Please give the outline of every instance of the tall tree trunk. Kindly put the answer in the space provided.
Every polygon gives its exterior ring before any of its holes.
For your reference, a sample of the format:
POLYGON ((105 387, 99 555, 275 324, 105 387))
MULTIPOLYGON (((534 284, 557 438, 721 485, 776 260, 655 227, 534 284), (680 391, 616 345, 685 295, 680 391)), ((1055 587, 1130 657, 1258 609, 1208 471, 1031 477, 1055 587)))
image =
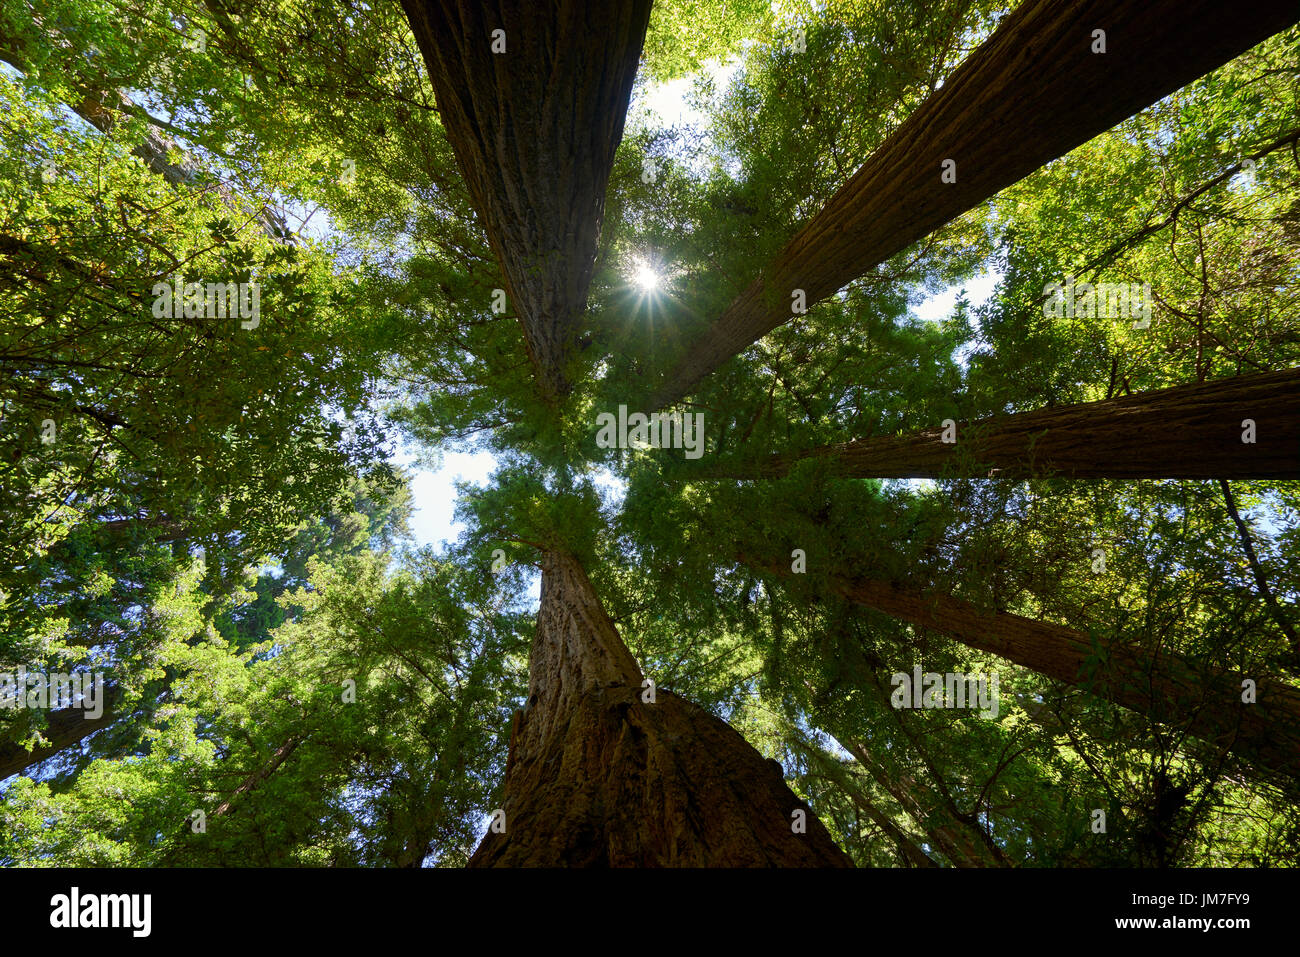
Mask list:
MULTIPOLYGON (((836 593, 857 604, 946 635, 974 649, 993 654, 1055 680, 1083 687, 1089 692, 1162 723, 1184 726, 1190 734, 1228 751, 1258 768, 1300 781, 1300 691, 1271 677, 1208 670, 1187 657, 1171 652, 1151 652, 1101 637, 1096 645, 1088 635, 1067 627, 983 608, 945 594, 923 593, 885 581, 831 577, 828 584, 836 593), (1247 678, 1255 681, 1255 702, 1243 702, 1243 683, 1247 678)), ((739 556, 743 563, 781 577, 789 577, 788 565, 739 556)))
POLYGON ((441 120, 494 253, 502 267, 512 307, 520 319, 542 396, 549 401, 569 391, 564 369, 575 328, 585 308, 604 208, 604 198, 616 148, 620 140, 651 7, 651 0, 556 0, 544 3, 533 0, 401 0, 429 70, 441 120))
MULTIPOLYGON (((210 815, 213 820, 229 815, 241 797, 255 790, 279 769, 308 737, 306 733, 291 733, 271 754, 269 760, 255 768, 210 815)), ((183 855, 187 849, 195 846, 192 828, 192 820, 188 815, 176 831, 173 842, 161 855, 156 863, 160 865, 169 865, 183 855)), ((270 857, 270 853, 263 845, 263 853, 270 857)), ((281 850, 281 845, 272 845, 276 851, 281 850)))
MULTIPOLYGON (((924 794, 933 795, 932 790, 918 788, 913 777, 906 774, 886 775, 874 760, 870 750, 860 743, 830 732, 841 748, 852 754, 857 765, 863 768, 885 792, 894 797, 904 812, 915 821, 918 830, 924 833, 931 848, 940 852, 955 866, 987 866, 999 863, 980 842, 970 847, 970 839, 963 840, 954 831, 954 825, 936 823, 942 815, 924 809, 917 796, 924 794)), ((849 796, 857 807, 895 844, 901 862, 913 867, 934 867, 941 866, 921 846, 922 839, 906 831, 875 804, 873 798, 839 759, 827 753, 794 724, 788 722, 786 730, 807 761, 827 780, 832 782, 849 796)))
POLYGON ((825 459, 832 474, 854 478, 1033 477, 1095 478, 1258 479, 1300 478, 1300 368, 1157 390, 1114 399, 1013 414, 957 424, 954 443, 943 442, 943 428, 931 428, 909 435, 866 438, 772 457, 754 463, 721 464, 699 472, 702 477, 749 479, 782 477, 805 459, 825 459))
POLYGON ((80 742, 95 732, 109 725, 118 717, 115 709, 121 693, 116 685, 107 685, 104 689, 104 702, 102 714, 97 718, 90 718, 83 708, 68 708, 51 711, 48 715, 48 727, 43 733, 50 743, 30 750, 15 742, 0 743, 0 780, 15 774, 22 773, 33 766, 80 742))
MULTIPOLYGON (((897 769, 887 772, 867 745, 834 727, 821 725, 858 763, 886 793, 890 794, 927 835, 931 846, 939 851, 956 867, 982 867, 1007 866, 1011 863, 980 823, 975 812, 964 812, 956 805, 951 791, 942 782, 939 771, 928 754, 924 740, 908 730, 900 714, 894 713, 914 757, 918 757, 930 775, 924 787, 912 773, 897 769)), ((825 766, 829 758, 796 727, 789 731, 825 766)), ((873 694, 888 701, 889 693, 874 674, 868 687, 873 694)), ((812 695, 817 693, 812 682, 805 682, 805 686, 812 695)), ((847 791, 852 787, 848 782, 842 782, 847 791)))
MULTIPOLYGON (((93 89, 79 85, 78 92, 81 98, 66 105, 88 123, 105 134, 111 133, 117 124, 117 114, 133 112, 135 105, 126 93, 116 88, 93 89)), ((196 165, 190 156, 180 165, 171 162, 168 155, 180 148, 175 141, 161 131, 151 127, 145 131, 144 139, 134 147, 133 153, 143 160, 150 169, 174 185, 186 185, 192 183, 196 172, 196 165)), ((0 58, 26 74, 30 68, 27 54, 15 37, 0 35, 0 58)))
POLYGON ((649 405, 655 409, 679 400, 699 380, 791 317, 791 291, 802 288, 811 306, 962 213, 1166 95, 1228 61, 1297 21, 1300 11, 1293 0, 1271 0, 1229 5, 1218 0, 1024 0, 983 44, 886 141, 671 369, 649 405), (1106 53, 1093 53, 1094 30, 1105 30, 1106 53), (955 182, 941 181, 941 164, 955 162, 955 182))
POLYGON ((490 830, 469 862, 473 866, 849 866, 850 862, 812 812, 787 786, 777 765, 758 754, 739 734, 715 716, 668 691, 657 690, 652 704, 645 699, 642 673, 619 636, 580 564, 571 555, 549 552, 543 558, 541 605, 531 654, 529 699, 515 720, 504 786, 504 833, 490 830))

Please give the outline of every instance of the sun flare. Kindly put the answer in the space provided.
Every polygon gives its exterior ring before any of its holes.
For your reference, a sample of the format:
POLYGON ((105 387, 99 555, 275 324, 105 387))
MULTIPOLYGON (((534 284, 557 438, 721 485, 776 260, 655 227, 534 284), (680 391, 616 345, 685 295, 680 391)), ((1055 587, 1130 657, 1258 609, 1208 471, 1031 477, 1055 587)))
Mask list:
POLYGON ((632 274, 632 281, 642 292, 647 294, 655 292, 660 288, 662 281, 661 275, 648 263, 642 262, 635 267, 632 274))

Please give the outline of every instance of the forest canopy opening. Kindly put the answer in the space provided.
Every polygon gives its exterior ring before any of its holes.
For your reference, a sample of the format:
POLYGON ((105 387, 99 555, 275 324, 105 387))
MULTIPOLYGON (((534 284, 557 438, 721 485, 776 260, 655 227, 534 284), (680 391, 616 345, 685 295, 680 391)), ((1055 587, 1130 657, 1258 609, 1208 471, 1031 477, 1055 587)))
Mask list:
POLYGON ((1300 859, 1300 36, 1294 4, 1084 0, 515 2, 299 0, 0 0, 0 677, 0 740, 0 864, 74 866, 678 866, 923 867, 1273 866, 1300 859), (93 673, 94 695, 47 693, 93 673), (449 542, 418 533, 443 508, 449 542), (922 318, 917 305, 947 293, 952 306, 922 318), (669 89, 687 123, 664 117, 669 89))

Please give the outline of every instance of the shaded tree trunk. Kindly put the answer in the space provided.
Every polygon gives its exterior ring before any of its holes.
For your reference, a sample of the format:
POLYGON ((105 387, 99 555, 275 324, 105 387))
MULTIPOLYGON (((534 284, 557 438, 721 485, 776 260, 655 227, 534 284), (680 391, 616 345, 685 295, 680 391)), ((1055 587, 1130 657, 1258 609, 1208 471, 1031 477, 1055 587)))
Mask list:
POLYGON ((935 868, 941 865, 929 856, 921 846, 920 839, 905 831, 886 813, 875 804, 870 796, 851 775, 844 773, 842 768, 834 769, 829 768, 830 759, 822 754, 813 758, 825 769, 818 775, 832 783, 850 798, 855 808, 876 826, 885 837, 893 844, 899 865, 909 867, 935 868))
MULTIPOLYGON (((902 770, 886 771, 871 749, 860 740, 846 735, 837 728, 826 726, 821 727, 839 743, 886 793, 890 794, 928 837, 930 846, 941 853, 955 867, 984 867, 1007 866, 1011 863, 980 823, 975 813, 963 812, 955 804, 952 793, 939 778, 939 771, 927 753, 924 740, 908 732, 899 713, 895 712, 895 716, 912 750, 932 776, 924 785, 912 774, 902 770)), ((792 732, 825 768, 831 760, 795 727, 792 732)), ((856 785, 847 780, 848 775, 840 775, 842 786, 860 801, 868 801, 856 785)), ((873 673, 869 689, 887 702, 889 694, 873 673)), ((806 689, 815 696, 818 692, 811 682, 805 682, 806 689)), ((904 847, 904 851, 917 864, 914 855, 904 847)), ((902 760, 896 751, 894 761, 902 760)))
POLYGON ((653 703, 643 700, 642 673, 616 631, 579 562, 570 555, 549 552, 544 555, 540 612, 531 654, 529 699, 515 719, 504 786, 505 833, 489 832, 469 862, 473 866, 850 866, 848 859, 806 805, 788 788, 777 763, 763 759, 739 734, 715 716, 668 691, 657 689, 653 703), (797 816, 806 823, 805 833, 794 833, 797 816))
POLYGON ((0 743, 0 781, 11 775, 22 773, 31 767, 80 742, 95 732, 109 726, 117 717, 115 709, 120 696, 120 690, 114 685, 106 685, 104 689, 104 704, 101 717, 91 719, 83 708, 68 708, 51 711, 48 715, 48 727, 43 733, 50 743, 30 751, 16 742, 0 743))
POLYGON ((1157 390, 1119 398, 988 418, 957 425, 954 444, 942 442, 943 428, 932 428, 908 435, 873 437, 772 457, 753 463, 722 464, 699 472, 701 477, 750 479, 782 477, 807 459, 825 459, 831 474, 854 478, 1035 477, 1093 478, 1256 479, 1300 478, 1300 368, 1157 390), (1253 442, 1243 442, 1243 420, 1253 420, 1253 442))
POLYGON ((855 785, 841 782, 840 786, 846 790, 856 806, 892 840, 902 862, 911 867, 933 868, 939 866, 915 841, 872 803, 855 785))
POLYGON ((616 148, 620 140, 651 7, 651 0, 554 0, 497 0, 489 4, 463 0, 401 0, 428 69, 441 119, 494 254, 502 267, 512 307, 518 315, 543 398, 550 402, 569 391, 564 369, 575 328, 585 308, 604 209, 604 198, 616 148))
MULTIPOLYGON (((145 133, 144 139, 133 148, 133 153, 145 162, 150 169, 174 185, 186 185, 192 183, 197 167, 189 156, 181 165, 170 162, 169 155, 179 147, 168 135, 151 127, 145 133)), ((81 99, 66 105, 90 125, 107 135, 117 126, 117 113, 130 113, 136 104, 119 89, 90 89, 83 87, 79 89, 81 99)), ((30 68, 27 55, 13 37, 0 36, 0 58, 26 74, 30 68)))
POLYGON ((275 751, 268 762, 254 771, 213 811, 211 816, 215 818, 227 814, 240 796, 255 789, 275 772, 296 750, 306 737, 302 734, 291 734, 275 751))
MULTIPOLYGON (((1185 727, 1189 733, 1262 769, 1300 782, 1300 691, 1270 677, 1203 668, 1190 658, 1171 652, 1151 652, 1100 636, 1095 646, 1089 635, 1071 628, 984 608, 948 595, 922 593, 885 581, 831 577, 828 584, 836 593, 857 604, 946 635, 974 649, 993 654, 1055 680, 1070 683, 1158 722, 1185 727), (1255 680, 1256 701, 1242 702, 1244 679, 1255 680)), ((743 563, 783 578, 790 574, 788 566, 741 557, 743 563)))
POLYGON ((886 141, 671 369, 649 405, 656 409, 681 399, 702 378, 791 317, 791 290, 802 289, 811 306, 944 224, 1131 115, 1296 22, 1300 9, 1292 0, 1265 0, 1238 5, 1209 0, 1157 3, 1150 0, 1025 0, 886 141), (941 163, 955 162, 955 182, 941 182, 941 163), (1106 53, 1092 53, 1096 29, 1105 30, 1106 53))
MULTIPOLYGON (((241 797, 254 791, 277 771, 309 736, 303 733, 292 733, 280 744, 265 763, 255 768, 208 816, 213 820, 229 815, 241 797)), ((173 842, 160 857, 158 864, 171 864, 185 849, 195 847, 192 828, 192 820, 188 815, 178 828, 173 842)), ((278 851, 281 845, 273 844, 273 848, 278 851)), ((264 843, 263 852, 270 855, 264 843)))

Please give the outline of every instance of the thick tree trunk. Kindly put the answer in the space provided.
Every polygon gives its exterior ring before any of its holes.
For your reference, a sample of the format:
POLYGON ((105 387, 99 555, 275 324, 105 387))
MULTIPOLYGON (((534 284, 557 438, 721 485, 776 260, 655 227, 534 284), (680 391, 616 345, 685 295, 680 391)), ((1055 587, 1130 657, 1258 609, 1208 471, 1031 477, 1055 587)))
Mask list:
POLYGON ((568 392, 564 369, 574 329, 586 305, 604 207, 604 197, 616 148, 620 140, 651 7, 651 0, 554 0, 498 0, 488 4, 463 0, 401 0, 429 70, 440 117, 493 250, 502 267, 512 307, 518 314, 543 397, 550 400, 568 392))
POLYGON ((116 686, 109 685, 104 688, 104 704, 101 717, 91 719, 83 708, 70 708, 51 711, 48 715, 48 727, 43 733, 50 743, 29 751, 20 744, 11 742, 0 743, 0 780, 18 774, 72 746, 78 744, 88 736, 112 723, 117 717, 115 710, 120 693, 116 686))
MULTIPOLYGON (((1222 748, 1259 768, 1300 781, 1300 690, 1265 676, 1207 669, 1188 658, 1172 652, 1154 653, 1102 638, 1096 646, 1088 635, 1067 627, 983 608, 945 594, 926 594, 884 581, 831 577, 831 588, 851 602, 944 634, 972 648, 991 653, 1050 678, 1085 688, 1089 692, 1160 722, 1185 727, 1189 734, 1222 748), (1243 702, 1243 680, 1255 680, 1255 702, 1243 702), (1084 662, 1100 652, 1100 659, 1087 667, 1084 662)), ((789 566, 741 557, 743 563, 781 577, 789 577, 789 566)))
POLYGON ((810 810, 787 786, 777 765, 758 754, 740 735, 715 716, 668 691, 657 689, 653 703, 644 700, 642 673, 621 640, 579 562, 568 554, 548 553, 544 556, 541 604, 531 657, 530 698, 515 720, 504 787, 505 832, 489 831, 469 863, 473 866, 846 866, 851 863, 810 810))
POLYGON ((947 595, 910 595, 885 582, 859 581, 841 583, 842 594, 854 601, 906 621, 942 632, 972 648, 992 653, 1051 678, 1084 687, 1092 693, 1163 723, 1183 724, 1192 735, 1226 749, 1246 761, 1300 780, 1300 692, 1279 682, 1257 676, 1257 702, 1243 703, 1243 680, 1251 676, 1229 672, 1212 673, 1174 652, 1151 656, 1148 652, 1104 639, 1099 645, 1104 658, 1089 675, 1084 661, 1096 652, 1088 635, 1075 630, 1003 612, 988 612, 947 595))
POLYGON ((1270 0, 1231 5, 1217 0, 1024 0, 974 53, 899 127, 815 217, 790 242, 669 372, 650 404, 656 409, 681 399, 702 378, 791 317, 791 290, 803 289, 810 306, 964 212, 1131 115, 1296 22, 1300 9, 1292 0, 1270 0), (1093 53, 1093 30, 1105 30, 1106 53, 1093 53), (948 159, 955 163, 955 182, 941 181, 941 165, 948 159))
POLYGON ((806 459, 825 459, 832 474, 858 478, 941 478, 946 477, 1063 478, 1300 479, 1300 368, 1176 387, 1108 400, 995 417, 957 425, 954 444, 942 442, 943 428, 931 428, 911 435, 868 438, 776 456, 757 462, 702 469, 702 477, 749 479, 782 477, 806 459), (1253 429, 1242 428, 1247 419, 1254 423, 1253 429))

